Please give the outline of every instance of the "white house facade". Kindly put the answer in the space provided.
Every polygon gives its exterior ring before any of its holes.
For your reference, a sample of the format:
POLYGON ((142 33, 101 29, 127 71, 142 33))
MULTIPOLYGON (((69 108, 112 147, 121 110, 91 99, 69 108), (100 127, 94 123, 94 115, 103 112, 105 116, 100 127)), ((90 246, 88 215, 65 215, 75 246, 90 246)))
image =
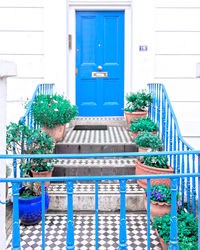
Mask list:
MULTIPOLYGON (((100 21, 94 30, 97 37, 101 35, 102 29, 100 13, 113 13, 121 15, 123 20, 121 24, 124 28, 118 36, 122 42, 118 50, 123 60, 119 62, 111 62, 112 52, 107 63, 107 68, 103 67, 103 71, 113 67, 113 72, 121 72, 117 67, 121 65, 123 72, 121 81, 123 90, 123 96, 128 92, 143 89, 147 83, 164 83, 179 123, 182 134, 189 143, 196 148, 200 148, 200 97, 199 93, 200 75, 200 27, 199 23, 200 9, 200 0, 194 0, 109 0, 58 0, 1 0, 0 5, 0 60, 14 61, 17 65, 18 76, 8 79, 7 101, 8 107, 8 121, 15 120, 24 114, 23 105, 27 98, 31 98, 36 85, 43 82, 56 84, 57 91, 65 94, 73 103, 77 104, 77 94, 79 86, 77 82, 78 71, 77 54, 82 53, 78 45, 80 41, 86 41, 87 49, 92 48, 88 43, 90 35, 79 41, 78 25, 77 16, 81 13, 88 13, 87 18, 91 21, 90 13, 97 15, 100 21)), ((108 105, 115 105, 117 100, 107 100, 108 105)), ((116 80, 118 76, 113 74, 112 80, 114 84, 118 84, 116 80)), ((87 21, 86 25, 92 29, 94 22, 87 21)), ((119 31, 119 26, 110 26, 110 32, 115 29, 119 31)), ((109 19, 108 26, 119 21, 109 19)), ((89 90, 90 82, 87 86, 88 91, 96 93, 95 89, 89 90)), ((103 45, 99 39, 98 44, 100 50, 103 45)), ((85 58, 87 66, 93 62, 86 61, 91 59, 85 58)), ((102 74, 101 70, 96 69, 92 71, 102 74)), ((98 52, 100 57, 102 53, 98 52)))

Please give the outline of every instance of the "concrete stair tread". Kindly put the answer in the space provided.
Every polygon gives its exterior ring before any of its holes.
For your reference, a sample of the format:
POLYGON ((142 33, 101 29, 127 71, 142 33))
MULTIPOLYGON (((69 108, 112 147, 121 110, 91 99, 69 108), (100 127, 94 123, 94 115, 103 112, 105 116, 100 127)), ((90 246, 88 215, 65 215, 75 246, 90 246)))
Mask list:
MULTIPOLYGON (((116 183, 112 184, 107 184, 99 183, 98 188, 98 192, 100 195, 105 194, 107 195, 111 194, 115 194, 119 195, 120 185, 116 183)), ((93 183, 89 183, 85 184, 81 183, 75 183, 74 186, 74 194, 90 194, 94 195, 95 193, 95 184, 93 183)), ((51 184, 48 191, 49 195, 66 195, 66 184, 64 183, 51 183, 51 184)), ((127 183, 126 188, 126 194, 142 194, 144 193, 144 189, 140 187, 137 183, 127 183)))
POLYGON ((118 126, 126 126, 126 121, 124 117, 120 116, 121 117, 76 117, 74 120, 70 121, 70 126, 81 125, 101 125, 118 126))
POLYGON ((79 168, 80 167, 84 168, 87 167, 100 167, 107 168, 116 167, 120 168, 129 167, 133 167, 135 164, 135 158, 89 158, 85 159, 60 159, 58 163, 54 165, 57 167, 59 167, 59 166, 64 168, 71 167, 79 168))
POLYGON ((64 140, 62 142, 58 142, 57 145, 63 144, 74 145, 83 145, 81 144, 88 145, 116 145, 116 144, 121 145, 128 145, 133 144, 133 140, 129 131, 124 127, 116 126, 112 126, 114 127, 108 127, 108 130, 73 130, 73 126, 66 129, 66 132, 64 140))

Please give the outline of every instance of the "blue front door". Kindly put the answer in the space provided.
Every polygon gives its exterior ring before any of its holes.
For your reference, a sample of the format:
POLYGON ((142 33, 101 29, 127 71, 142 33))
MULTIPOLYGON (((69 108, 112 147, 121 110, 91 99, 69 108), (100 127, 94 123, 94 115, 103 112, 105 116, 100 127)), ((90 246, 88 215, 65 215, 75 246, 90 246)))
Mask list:
POLYGON ((76 16, 76 105, 79 107, 79 116, 123 116, 124 96, 124 11, 77 11, 76 16))

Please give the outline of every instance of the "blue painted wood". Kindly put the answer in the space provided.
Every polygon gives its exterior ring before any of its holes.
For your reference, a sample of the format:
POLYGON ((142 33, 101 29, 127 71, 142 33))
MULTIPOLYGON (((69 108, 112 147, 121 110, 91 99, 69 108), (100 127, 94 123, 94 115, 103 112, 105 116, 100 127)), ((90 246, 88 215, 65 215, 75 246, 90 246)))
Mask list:
POLYGON ((174 177, 171 181, 171 218, 170 235, 170 243, 168 249, 173 250, 177 250, 179 249, 178 242, 177 222, 177 207, 176 203, 177 185, 177 179, 175 178, 174 177))
POLYGON ((13 202, 13 229, 12 246, 12 250, 20 250, 20 233, 19 216, 19 183, 15 182, 12 183, 13 202))
POLYGON ((98 181, 95 181, 95 237, 96 235, 95 240, 95 249, 98 250, 98 181))
POLYGON ((74 240, 74 229, 73 212, 73 183, 74 182, 70 181, 68 182, 67 183, 67 192, 68 200, 67 221, 67 237, 66 244, 67 244, 66 248, 67 250, 71 250, 75 249, 74 240))
MULTIPOLYGON (((195 218, 196 216, 196 186, 195 177, 193 177, 192 180, 192 201, 193 207, 192 205, 193 209, 193 214, 195 218)), ((192 155, 192 161, 193 169, 193 173, 195 173, 195 155, 192 155)))
MULTIPOLYGON (((190 179, 191 178, 187 177, 187 210, 190 211, 190 179)), ((190 171, 190 166, 189 155, 187 155, 187 172, 189 175, 190 171)), ((189 148, 187 147, 188 152, 189 150, 189 148)))
POLYGON ((126 224, 126 210, 125 203, 126 185, 126 180, 120 180, 120 223, 119 240, 119 246, 118 250, 127 250, 127 241, 126 224))
POLYGON ((42 250, 45 250, 45 189, 44 180, 42 183, 42 250))
MULTIPOLYGON (((182 204, 184 208, 184 196, 185 192, 184 194, 185 190, 185 178, 182 178, 181 180, 181 184, 182 198, 182 204)), ((185 172, 185 167, 184 169, 185 165, 185 162, 184 155, 182 155, 182 162, 181 171, 183 175, 185 172)), ((184 151, 185 146, 183 142, 182 143, 182 151, 184 151)))
POLYGON ((150 239, 150 195, 151 197, 150 192, 150 181, 148 178, 147 183, 147 250, 150 250, 150 242, 151 244, 150 239))
POLYGON ((76 16, 76 67, 78 71, 76 78, 76 104, 78 107, 80 116, 123 116, 124 98, 124 11, 77 11, 76 16), (92 72, 108 72, 108 78, 96 78, 92 77, 92 72), (102 70, 98 70, 98 66, 102 66, 102 70))

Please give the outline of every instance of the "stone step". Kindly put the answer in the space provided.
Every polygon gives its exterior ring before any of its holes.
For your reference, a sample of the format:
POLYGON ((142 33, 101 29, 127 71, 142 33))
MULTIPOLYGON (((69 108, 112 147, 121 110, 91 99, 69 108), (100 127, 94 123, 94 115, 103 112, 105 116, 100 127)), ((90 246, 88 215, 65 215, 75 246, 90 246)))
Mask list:
POLYGON ((88 159, 64 159, 59 160, 59 164, 58 162, 54 168, 53 175, 54 176, 95 176, 116 175, 134 175, 135 173, 135 158, 90 158, 88 159))
MULTIPOLYGON (((85 184, 83 183, 74 183, 73 205, 74 211, 95 211, 95 183, 89 183, 85 184)), ((105 184, 100 182, 98 190, 99 202, 99 211, 116 211, 120 210, 120 192, 119 194, 120 187, 119 183, 109 184, 105 184)), ((49 210, 60 211, 67 211, 67 204, 66 183, 51 183, 49 190, 49 195, 50 199, 49 210)), ((126 211, 138 211, 145 210, 144 206, 143 197, 144 190, 135 183, 131 183, 127 182, 126 197, 126 211)))
POLYGON ((137 148, 133 140, 129 131, 124 127, 114 126, 116 127, 110 127, 106 130, 74 130, 74 127, 67 127, 65 137, 63 141, 56 144, 56 153, 60 154, 65 153, 71 154, 74 153, 99 153, 122 152, 136 152, 137 148))
POLYGON ((76 117, 74 120, 70 121, 70 126, 83 125, 101 125, 116 126, 120 126, 125 127, 127 125, 124 117, 76 117))

